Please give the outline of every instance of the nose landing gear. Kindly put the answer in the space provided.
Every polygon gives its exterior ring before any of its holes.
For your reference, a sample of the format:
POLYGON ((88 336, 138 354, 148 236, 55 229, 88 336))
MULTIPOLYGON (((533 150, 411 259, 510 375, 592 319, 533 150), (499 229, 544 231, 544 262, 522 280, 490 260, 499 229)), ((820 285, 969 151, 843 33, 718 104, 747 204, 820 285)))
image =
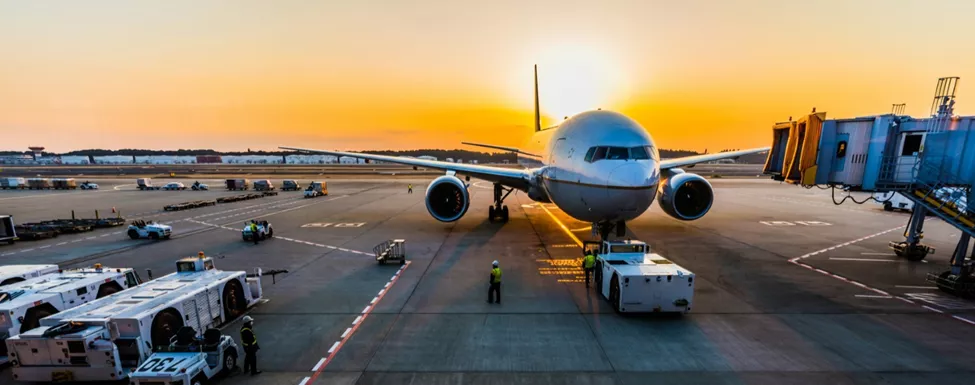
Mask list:
POLYGON ((615 231, 615 235, 620 238, 625 237, 626 235, 626 228, 625 221, 620 220, 615 222, 610 221, 598 222, 592 224, 594 237, 598 233, 600 240, 604 241, 609 240, 611 234, 615 231))
POLYGON ((506 223, 509 218, 508 206, 502 204, 504 200, 514 189, 512 188, 506 188, 500 184, 496 183, 494 185, 494 202, 493 206, 489 206, 489 221, 493 223, 497 220, 502 223, 506 223))

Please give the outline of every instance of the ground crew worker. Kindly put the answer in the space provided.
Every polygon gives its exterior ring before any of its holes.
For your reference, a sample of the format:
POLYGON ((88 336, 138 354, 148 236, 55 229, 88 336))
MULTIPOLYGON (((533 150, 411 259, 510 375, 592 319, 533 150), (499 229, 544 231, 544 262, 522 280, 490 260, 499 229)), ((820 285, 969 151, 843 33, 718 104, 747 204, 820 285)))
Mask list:
POLYGON ((245 353, 244 365, 243 369, 245 373, 249 370, 251 375, 256 375, 262 373, 261 371, 257 370, 257 361, 256 356, 257 352, 260 348, 258 344, 256 335, 253 331, 253 318, 249 316, 243 316, 243 324, 240 330, 241 335, 241 339, 245 353))
POLYGON ((408 194, 412 194, 412 184, 408 184, 408 194))
POLYGON ((492 303, 500 304, 501 298, 501 293, 500 289, 501 285, 501 279, 502 273, 499 267, 499 262, 496 260, 492 263, 493 267, 491 272, 490 279, 489 294, 487 302, 492 303), (496 300, 494 299, 496 293, 496 300))
POLYGON ((582 266, 585 273, 585 284, 588 289, 590 286, 590 278, 592 274, 594 268, 595 262, 595 258, 591 250, 586 252, 586 254, 582 262, 582 266))
POLYGON ((249 226, 252 234, 252 238, 255 245, 259 243, 259 239, 258 228, 255 221, 252 220, 249 226))

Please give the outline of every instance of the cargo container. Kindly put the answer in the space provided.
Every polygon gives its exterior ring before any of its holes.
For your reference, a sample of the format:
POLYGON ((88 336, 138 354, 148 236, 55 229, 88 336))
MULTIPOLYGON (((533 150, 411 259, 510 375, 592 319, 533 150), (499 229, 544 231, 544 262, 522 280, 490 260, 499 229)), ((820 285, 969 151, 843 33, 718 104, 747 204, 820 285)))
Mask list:
POLYGON ((24 189, 28 186, 25 178, 9 177, 0 178, 0 189, 24 189))
POLYGON ((77 189, 77 184, 74 178, 56 178, 52 180, 52 184, 54 189, 61 189, 65 190, 72 189, 77 189))
POLYGON ((9 244, 13 244, 17 238, 17 236, 12 216, 8 215, 0 215, 0 243, 5 242, 9 244))
POLYGON ((48 189, 52 188, 51 180, 47 178, 31 178, 27 179, 27 189, 35 190, 39 190, 48 189))

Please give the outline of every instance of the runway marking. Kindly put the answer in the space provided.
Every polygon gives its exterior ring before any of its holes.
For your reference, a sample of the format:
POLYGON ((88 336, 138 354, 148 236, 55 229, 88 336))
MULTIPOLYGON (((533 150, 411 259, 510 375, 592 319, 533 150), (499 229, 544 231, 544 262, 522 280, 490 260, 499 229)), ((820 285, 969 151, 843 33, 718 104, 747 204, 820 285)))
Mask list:
POLYGON ((922 305, 921 307, 934 312, 939 313, 945 313, 941 310, 930 307, 926 305, 922 305))
POLYGON ((932 290, 938 290, 938 287, 934 286, 920 286, 900 285, 896 285, 893 287, 897 288, 910 289, 932 290))
POLYGON ((882 259, 860 258, 850 258, 830 257, 829 260, 845 261, 868 262, 900 262, 896 259, 882 259))
MULTIPOLYGON (((276 239, 313 246, 323 248, 342 251, 356 254, 372 256, 374 254, 365 252, 328 245, 326 245, 285 237, 278 236, 270 239, 276 239)), ((205 222, 189 219, 186 220, 190 222, 231 231, 238 232, 241 230, 226 226, 205 222)))
POLYGON ((58 243, 54 246, 59 246, 67 244, 69 242, 61 242, 59 243, 58 243))
POLYGON ((366 314, 370 312, 372 308, 372 306, 371 305, 367 305, 363 310, 361 313, 364 314, 366 314))
POLYGON ((307 385, 311 379, 310 377, 304 377, 300 383, 298 384, 301 385, 307 385))
POLYGON ((539 207, 543 209, 553 220, 579 247, 583 247, 583 242, 571 231, 544 205, 539 204, 539 207))
POLYGON ((37 249, 43 249, 51 247, 51 245, 45 245, 47 246, 42 246, 37 249))
POLYGON ((355 318, 352 323, 354 325, 358 324, 362 319, 362 316, 360 315, 355 318))
POLYGON ((320 360, 312 369, 313 372, 316 371, 325 363, 326 359, 324 357, 320 359, 320 360))
POLYGON ((22 250, 19 252, 27 252, 35 250, 35 248, 30 248, 28 249, 22 250))
POLYGON ((370 303, 371 304, 375 304, 377 302, 378 298, 379 297, 374 297, 370 303))
MULTIPOLYGON (((356 318, 352 327, 346 330, 341 340, 336 342, 329 351, 328 355, 325 359, 325 363, 318 367, 308 381, 302 383, 302 385, 307 385, 313 383, 327 366, 331 362, 333 361, 334 357, 354 334, 367 318, 375 307, 367 306, 368 312, 364 311, 362 315, 356 318)), ((398 279, 401 272, 411 265, 412 261, 406 261, 405 265, 399 269, 393 277, 397 279, 387 283, 387 288, 390 284, 394 284, 398 279)), ((380 302, 388 291, 378 297, 380 302)))
POLYGON ((912 299, 928 303, 945 309, 954 310, 968 310, 975 309, 975 302, 973 302, 957 298, 949 297, 936 293, 906 293, 905 296, 912 299))
POLYGON ((855 297, 860 298, 866 298, 885 299, 892 299, 893 297, 894 296, 884 295, 865 295, 857 294, 859 295, 855 295, 855 297))
MULTIPOLYGON (((860 242, 865 240, 879 236, 893 231, 902 229, 906 227, 902 225, 897 227, 886 230, 863 237, 857 239, 846 243, 845 246, 860 242)), ((819 250, 814 252, 808 253, 798 257, 788 260, 794 263, 803 259, 805 259, 815 255, 821 253, 828 251, 834 250, 839 246, 831 246, 831 247, 819 250)))
POLYGON ((975 325, 975 321, 962 317, 956 315, 952 315, 952 318, 968 323, 968 324, 975 325))
POLYGON ((861 255, 865 255, 884 256, 896 256, 896 254, 892 253, 886 253, 868 252, 862 252, 861 255))

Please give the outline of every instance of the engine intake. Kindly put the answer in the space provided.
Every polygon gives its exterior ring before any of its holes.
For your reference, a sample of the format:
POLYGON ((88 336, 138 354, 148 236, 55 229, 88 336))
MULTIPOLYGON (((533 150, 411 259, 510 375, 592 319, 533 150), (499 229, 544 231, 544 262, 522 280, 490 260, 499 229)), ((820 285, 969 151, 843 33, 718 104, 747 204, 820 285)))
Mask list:
POLYGON ((431 182, 426 191, 426 206, 429 213, 436 219, 442 222, 452 222, 458 220, 465 214, 469 207, 470 203, 470 197, 466 186, 458 177, 451 175, 446 175, 438 178, 431 182))
POLYGON ((702 218, 709 210, 713 202, 713 189, 707 180, 696 174, 683 172, 682 170, 665 170, 662 175, 665 179, 658 187, 660 197, 659 204, 665 213, 677 219, 690 221, 702 218))

